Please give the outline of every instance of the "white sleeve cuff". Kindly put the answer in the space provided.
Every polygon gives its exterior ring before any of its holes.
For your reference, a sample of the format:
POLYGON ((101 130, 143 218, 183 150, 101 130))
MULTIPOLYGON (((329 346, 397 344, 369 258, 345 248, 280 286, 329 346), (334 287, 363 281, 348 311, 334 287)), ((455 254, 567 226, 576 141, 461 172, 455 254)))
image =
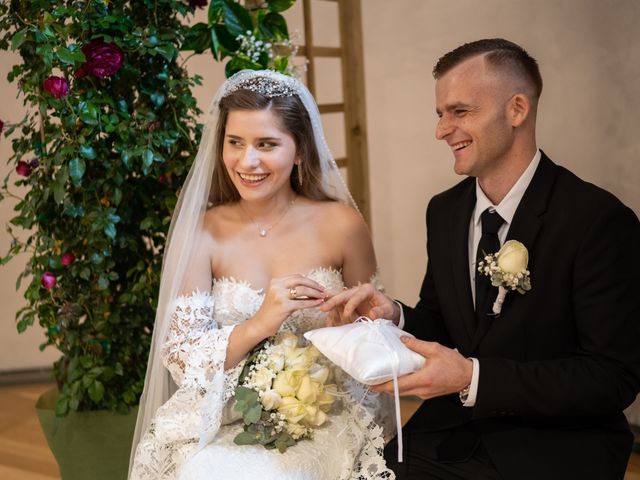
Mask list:
POLYGON ((475 358, 470 358, 473 363, 472 377, 469 389, 469 393, 467 399, 463 404, 464 407, 471 407, 475 406, 478 388, 479 380, 479 361, 475 358))
POLYGON ((404 317, 402 305, 399 301, 395 301, 394 299, 394 301, 398 306, 400 310, 400 316, 399 321, 397 326, 402 330, 404 329, 405 320, 404 317))

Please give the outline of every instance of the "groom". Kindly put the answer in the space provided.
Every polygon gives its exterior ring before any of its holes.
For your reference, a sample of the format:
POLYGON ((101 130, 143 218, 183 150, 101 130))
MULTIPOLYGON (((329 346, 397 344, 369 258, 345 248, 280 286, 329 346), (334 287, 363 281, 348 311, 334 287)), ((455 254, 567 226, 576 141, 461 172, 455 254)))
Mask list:
MULTIPOLYGON (((396 441, 387 446, 387 461, 401 479, 442 478, 471 478, 515 480, 623 479, 633 439, 622 411, 640 391, 640 226, 636 215, 608 192, 583 181, 561 166, 556 165, 537 146, 535 137, 536 117, 542 82, 536 61, 516 44, 499 38, 468 43, 444 55, 435 66, 437 121, 436 136, 452 148, 455 172, 468 178, 430 200, 426 215, 428 265, 417 305, 413 308, 395 303, 368 284, 348 290, 326 302, 323 311, 342 305, 348 318, 354 313, 392 319, 418 339, 405 339, 408 347, 426 357, 424 368, 399 380, 400 393, 427 399, 403 429, 405 462, 395 462, 396 441), (528 251, 531 289, 523 294, 508 292, 499 315, 491 311, 498 289, 476 272, 476 262, 511 239, 521 242, 528 251)), ((392 393, 391 384, 382 384, 376 389, 392 393)))

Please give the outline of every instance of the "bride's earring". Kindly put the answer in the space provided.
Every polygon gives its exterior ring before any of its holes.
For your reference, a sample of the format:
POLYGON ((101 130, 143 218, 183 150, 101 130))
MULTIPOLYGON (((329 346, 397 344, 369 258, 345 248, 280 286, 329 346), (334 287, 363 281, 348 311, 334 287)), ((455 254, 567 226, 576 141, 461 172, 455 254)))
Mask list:
POLYGON ((301 188, 303 185, 302 171, 301 167, 301 163, 298 163, 297 166, 297 171, 298 183, 301 188))

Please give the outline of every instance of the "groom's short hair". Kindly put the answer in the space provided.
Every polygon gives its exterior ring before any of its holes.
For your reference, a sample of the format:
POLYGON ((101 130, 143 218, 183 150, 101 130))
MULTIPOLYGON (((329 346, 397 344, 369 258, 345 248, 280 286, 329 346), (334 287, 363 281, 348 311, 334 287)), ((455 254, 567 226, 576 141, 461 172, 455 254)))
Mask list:
POLYGON ((520 46, 507 40, 499 38, 479 40, 462 45, 442 56, 433 68, 433 77, 437 79, 464 61, 478 55, 484 55, 487 64, 498 69, 506 70, 527 81, 533 88, 533 92, 536 98, 540 97, 543 84, 537 61, 532 57, 520 46))

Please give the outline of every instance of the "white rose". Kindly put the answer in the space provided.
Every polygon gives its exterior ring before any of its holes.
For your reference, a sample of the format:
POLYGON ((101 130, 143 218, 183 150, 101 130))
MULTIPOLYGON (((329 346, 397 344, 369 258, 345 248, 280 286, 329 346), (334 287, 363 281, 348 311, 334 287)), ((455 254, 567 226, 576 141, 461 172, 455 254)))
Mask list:
POLYGON ((297 347, 299 339, 298 336, 291 332, 283 332, 278 335, 277 344, 282 346, 286 348, 293 348, 297 347))
POLYGON ((330 371, 329 367, 315 363, 314 363, 309 370, 309 374, 312 379, 320 383, 324 384, 328 379, 330 371))
POLYGON ((528 252, 525 246, 521 243, 515 240, 510 240, 505 243, 497 254, 497 263, 500 269, 507 273, 516 274, 526 270, 528 262, 528 252))
POLYGON ((308 371, 314 360, 315 353, 307 348, 303 347, 299 348, 294 348, 285 352, 285 369, 300 370, 308 371))
POLYGON ((263 406, 265 410, 270 411, 278 408, 281 404, 282 398, 278 392, 272 390, 268 390, 263 393, 260 399, 263 406))
POLYGON ((273 378, 273 373, 267 368, 263 367, 253 373, 251 377, 251 382, 254 387, 259 390, 265 390, 271 387, 271 383, 273 378))
POLYGON ((317 427, 323 425, 327 419, 327 414, 318 408, 310 405, 306 405, 307 414, 304 419, 304 423, 310 426, 317 427))
POLYGON ((276 345, 270 348, 269 355, 268 367, 273 371, 277 372, 281 371, 284 367, 285 359, 285 351, 280 345, 276 345))
POLYGON ((305 435, 307 433, 307 429, 305 426, 295 423, 288 423, 285 428, 286 428, 287 433, 289 433, 294 439, 298 439, 305 435))
POLYGON ((287 397, 282 397, 278 410, 285 418, 288 422, 293 423, 297 423, 306 416, 307 412, 304 405, 300 401, 294 397, 290 396, 285 396, 287 397))
POLYGON ((280 371, 273 382, 273 389, 279 393, 283 398, 288 396, 293 397, 300 383, 301 373, 294 371, 280 371))
POLYGON ((321 384, 312 380, 309 375, 304 375, 301 379, 300 383, 296 391, 296 397, 302 402, 306 404, 311 404, 315 402, 318 394, 321 393, 321 384))
POLYGON ((315 404, 321 409, 325 412, 329 411, 336 399, 335 395, 331 394, 330 390, 335 388, 335 385, 326 385, 324 391, 317 395, 315 404), (329 391, 328 391, 326 387, 329 387, 329 391))

